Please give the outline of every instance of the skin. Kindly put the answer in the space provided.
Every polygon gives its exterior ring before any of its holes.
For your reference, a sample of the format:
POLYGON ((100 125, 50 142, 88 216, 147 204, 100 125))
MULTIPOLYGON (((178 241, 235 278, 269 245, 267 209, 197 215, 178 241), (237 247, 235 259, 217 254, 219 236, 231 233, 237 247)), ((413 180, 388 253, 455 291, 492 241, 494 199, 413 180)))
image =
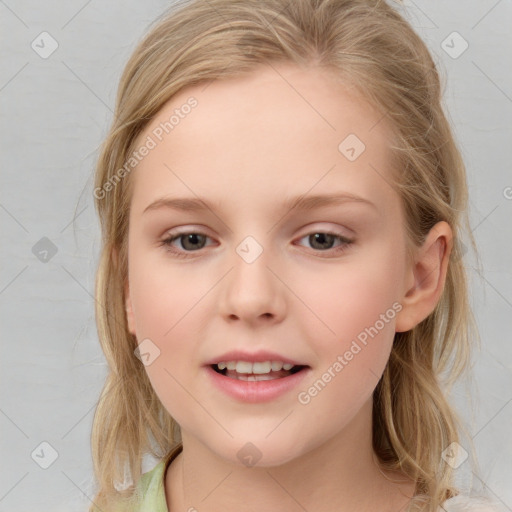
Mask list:
POLYGON ((411 262, 407 259, 404 218, 399 197, 387 182, 391 175, 387 121, 350 88, 335 83, 325 71, 284 64, 261 67, 247 76, 191 87, 174 96, 139 137, 140 143, 192 95, 199 103, 133 170, 128 252, 129 273, 126 285, 126 307, 129 330, 141 341, 147 337, 160 349, 160 355, 145 369, 161 402, 181 426, 184 449, 165 474, 166 499, 170 511, 266 510, 271 511, 396 511, 404 507, 413 494, 414 484, 403 475, 385 473, 378 468, 372 448, 372 394, 387 362, 395 333, 413 328, 435 308, 444 285, 453 236, 447 222, 435 225, 411 262), (268 403, 243 404, 212 387, 202 365, 211 358, 238 347, 249 351, 272 350, 312 367, 301 386, 268 403), (317 381, 366 327, 372 326, 396 302, 402 308, 368 343, 306 406, 296 396, 317 381), (349 202, 308 211, 284 210, 283 201, 291 196, 334 193, 353 193, 374 203, 349 202), (165 195, 175 197, 200 197, 219 204, 213 211, 185 212, 164 208, 142 213, 149 204, 165 195), (181 232, 203 233, 210 238, 195 240, 190 247, 183 238, 173 241, 173 248, 189 257, 179 258, 161 243, 178 226, 181 232), (352 132, 367 146, 363 153, 351 163, 337 147, 352 132), (250 234, 264 250, 251 265, 239 256, 235 249, 250 234), (251 468, 241 463, 236 454, 249 441, 261 452, 261 459, 251 468), (336 238, 324 249, 307 235, 334 232, 354 241, 337 253, 342 242, 336 238))

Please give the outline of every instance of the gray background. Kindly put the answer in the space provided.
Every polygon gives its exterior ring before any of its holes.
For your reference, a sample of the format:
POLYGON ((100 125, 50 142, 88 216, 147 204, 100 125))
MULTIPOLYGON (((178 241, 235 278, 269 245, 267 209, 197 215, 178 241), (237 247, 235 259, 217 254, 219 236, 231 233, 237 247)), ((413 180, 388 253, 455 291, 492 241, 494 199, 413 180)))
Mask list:
MULTIPOLYGON (((1 48, 0 94, 1 110, 1 166, 0 217, 2 224, 0 295, 2 335, 0 424, 1 446, 0 511, 86 511, 93 495, 90 435, 93 413, 106 371, 94 324, 94 277, 99 249, 99 229, 92 200, 92 172, 100 143, 111 120, 117 84, 123 65, 150 22, 171 4, 162 0, 101 2, 97 0, 58 2, 0 0, 1 48), (56 51, 44 59, 40 54, 51 49, 50 36, 38 36, 46 30, 58 44, 56 51)), ((468 460, 457 469, 461 482, 472 476, 475 487, 485 488, 507 510, 512 510, 512 334, 512 242, 511 229, 512 209, 512 81, 510 59, 512 52, 512 4, 510 0, 435 1, 405 1, 407 17, 429 46, 446 80, 445 103, 468 168, 471 225, 479 245, 483 266, 482 275, 471 269, 472 297, 482 340, 482 350, 475 354, 474 382, 456 389, 454 397, 468 423, 481 467, 472 471, 468 460), (454 30, 470 45, 462 54, 464 43, 454 30), (472 403, 466 402, 465 393, 472 395, 472 403)), ((156 461, 145 458, 145 471, 156 461)))

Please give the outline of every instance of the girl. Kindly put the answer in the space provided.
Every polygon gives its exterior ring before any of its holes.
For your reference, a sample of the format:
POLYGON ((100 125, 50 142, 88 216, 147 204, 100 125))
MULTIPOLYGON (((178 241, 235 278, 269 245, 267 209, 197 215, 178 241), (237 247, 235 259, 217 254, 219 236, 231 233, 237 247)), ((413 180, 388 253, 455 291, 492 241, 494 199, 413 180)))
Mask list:
POLYGON ((104 236, 96 287, 98 333, 110 370, 95 416, 91 443, 99 488, 91 510, 169 511, 268 510, 350 511, 453 510, 465 503, 454 484, 454 472, 468 455, 459 441, 458 421, 444 393, 467 366, 474 325, 469 306, 461 236, 465 233, 474 249, 466 212, 467 194, 464 166, 442 108, 439 76, 426 46, 396 10, 379 0, 199 0, 179 4, 157 23, 136 49, 121 78, 114 121, 98 162, 94 194, 104 236), (141 461, 148 452, 162 461, 142 476, 141 461))

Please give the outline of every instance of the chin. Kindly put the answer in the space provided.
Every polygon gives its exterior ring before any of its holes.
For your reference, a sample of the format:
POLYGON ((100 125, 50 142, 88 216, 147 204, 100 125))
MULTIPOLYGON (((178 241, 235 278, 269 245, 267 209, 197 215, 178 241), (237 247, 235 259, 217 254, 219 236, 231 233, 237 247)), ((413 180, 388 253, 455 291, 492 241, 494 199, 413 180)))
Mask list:
POLYGON ((284 443, 277 437, 273 440, 266 439, 260 434, 261 437, 255 436, 251 437, 247 436, 248 441, 233 441, 220 453, 216 450, 219 456, 236 465, 250 467, 276 467, 284 465, 302 456, 305 452, 297 441, 290 444, 284 443))

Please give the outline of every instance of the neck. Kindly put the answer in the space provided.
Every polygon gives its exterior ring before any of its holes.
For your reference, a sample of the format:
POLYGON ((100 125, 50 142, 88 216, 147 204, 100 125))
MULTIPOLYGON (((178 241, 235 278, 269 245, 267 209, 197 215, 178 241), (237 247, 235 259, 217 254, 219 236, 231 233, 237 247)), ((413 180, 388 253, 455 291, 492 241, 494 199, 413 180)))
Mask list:
POLYGON ((294 511, 341 512, 378 510, 382 512, 400 510, 412 497, 414 484, 403 475, 385 473, 378 467, 372 447, 371 414, 371 401, 368 401, 345 429, 321 445, 281 465, 270 467, 247 467, 227 461, 192 436, 182 431, 183 451, 170 466, 165 477, 166 498, 170 512, 194 511, 207 512, 222 510, 226 512, 238 512, 249 504, 251 509, 275 511, 280 510, 294 511))

